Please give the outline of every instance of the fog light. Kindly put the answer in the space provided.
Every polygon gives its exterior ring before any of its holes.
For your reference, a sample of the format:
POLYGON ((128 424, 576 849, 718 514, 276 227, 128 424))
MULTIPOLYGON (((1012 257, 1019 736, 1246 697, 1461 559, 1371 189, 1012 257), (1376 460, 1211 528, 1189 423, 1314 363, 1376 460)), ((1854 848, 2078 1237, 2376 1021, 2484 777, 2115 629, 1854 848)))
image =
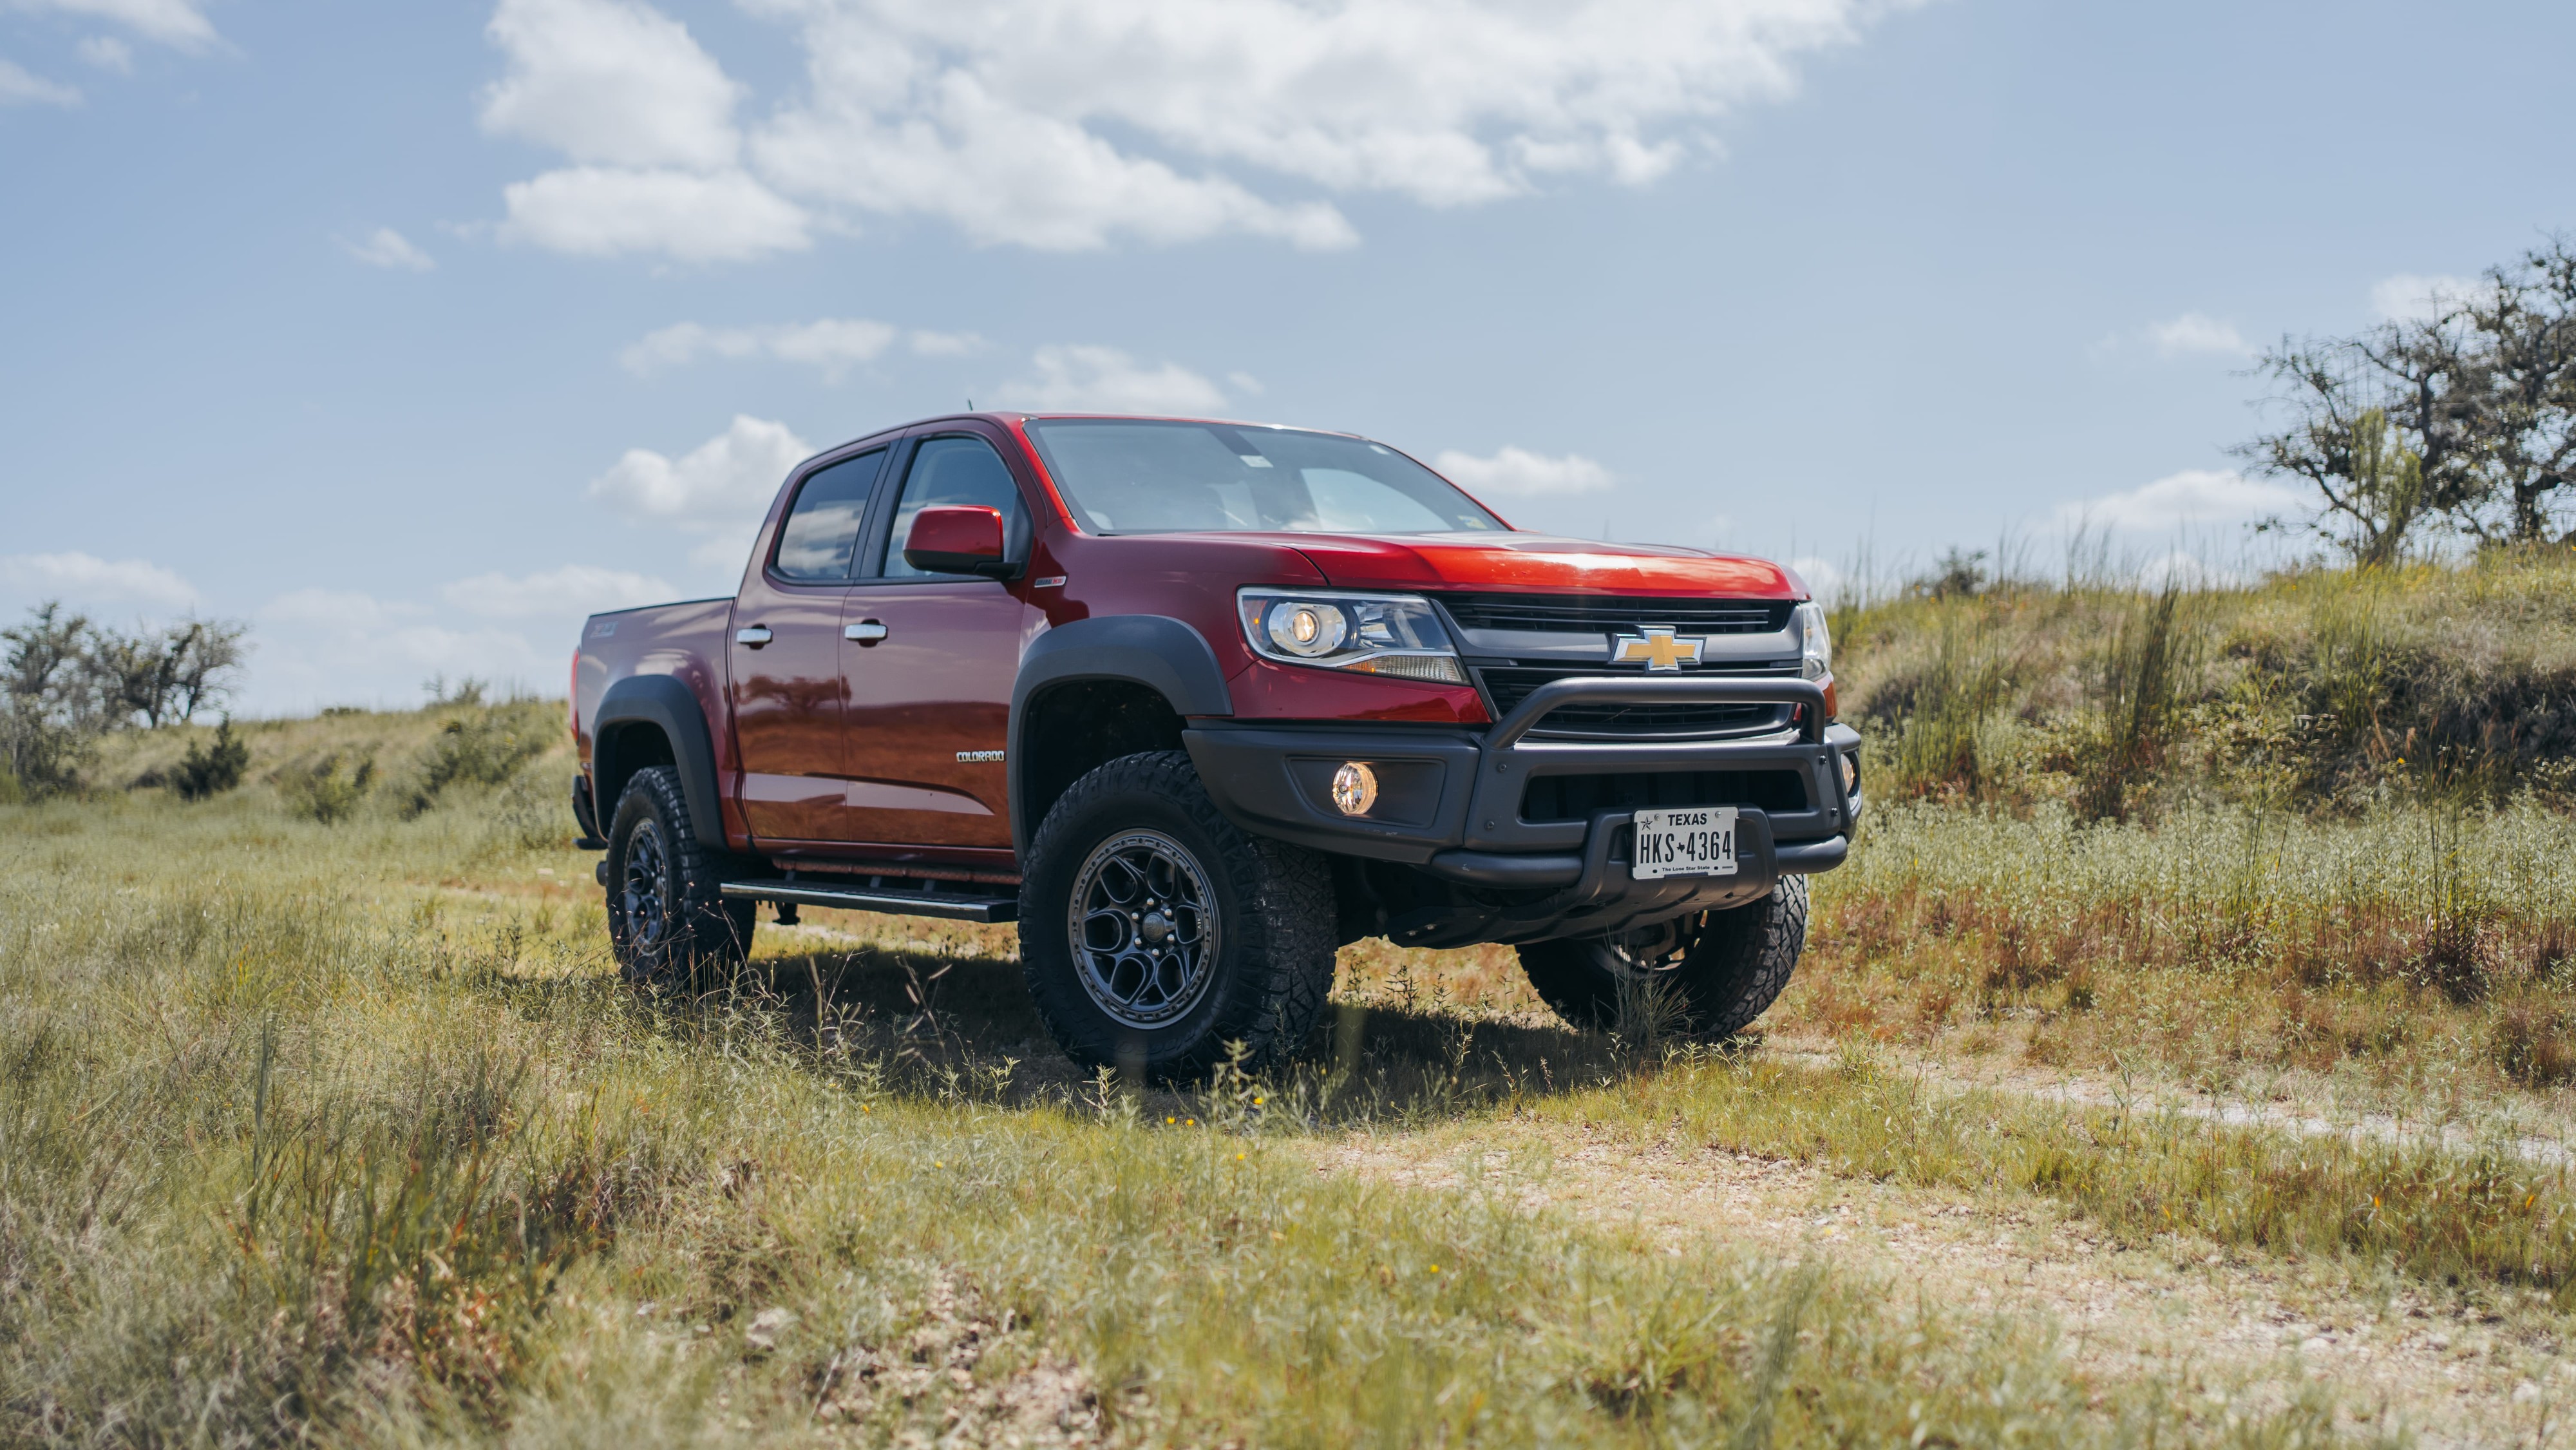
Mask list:
POLYGON ((1371 766, 1360 762, 1346 762, 1337 769, 1332 785, 1332 799, 1337 808, 1347 816, 1363 816, 1372 808, 1377 798, 1377 780, 1371 766))
POLYGON ((1839 756, 1843 788, 1847 797, 1859 793, 1859 767, 1857 755, 1852 753, 1845 753, 1839 756))

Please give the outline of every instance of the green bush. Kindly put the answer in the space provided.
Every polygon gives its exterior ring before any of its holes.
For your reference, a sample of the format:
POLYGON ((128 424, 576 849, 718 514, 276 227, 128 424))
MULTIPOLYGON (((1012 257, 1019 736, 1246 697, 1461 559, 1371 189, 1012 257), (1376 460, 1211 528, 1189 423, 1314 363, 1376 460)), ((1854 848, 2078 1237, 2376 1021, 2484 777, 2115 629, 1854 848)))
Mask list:
POLYGON ((420 758, 420 777, 407 805, 412 815, 430 809, 445 790, 454 785, 500 786, 510 781, 524 763, 544 749, 545 741, 516 718, 525 712, 476 706, 447 720, 420 758))
POLYGON ((287 768, 277 777, 280 794, 294 814, 328 825, 353 815, 373 784, 375 768, 372 752, 361 755, 352 763, 336 750, 312 762, 287 768))
POLYGON ((211 742, 191 742, 171 784, 183 800, 200 801, 236 788, 242 780, 250 757, 247 744, 234 735, 228 716, 221 721, 211 742))

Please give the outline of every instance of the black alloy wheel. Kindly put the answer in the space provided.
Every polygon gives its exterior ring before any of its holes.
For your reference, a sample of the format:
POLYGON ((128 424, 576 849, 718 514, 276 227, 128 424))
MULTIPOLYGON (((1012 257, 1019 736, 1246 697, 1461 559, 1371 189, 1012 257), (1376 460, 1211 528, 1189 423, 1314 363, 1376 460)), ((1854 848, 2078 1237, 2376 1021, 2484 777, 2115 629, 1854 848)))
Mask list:
POLYGON ((1080 982, 1103 1013, 1127 1028, 1150 1031, 1182 1016, 1198 1003, 1213 978, 1222 943, 1222 919, 1214 888, 1188 848, 1162 831, 1140 830, 1114 836, 1098 845, 1083 863, 1069 895, 1067 929, 1080 982))
POLYGON ((1114 759, 1083 776, 1049 809, 1032 842, 1021 900, 1020 936, 1024 975, 1041 1018, 1066 1054, 1086 1068, 1109 1066, 1159 1082, 1200 1077, 1240 1042, 1254 1067, 1275 1063, 1300 1044, 1318 1017, 1332 980, 1335 950, 1332 880, 1321 855, 1241 832, 1216 808, 1184 752, 1157 752, 1114 759))

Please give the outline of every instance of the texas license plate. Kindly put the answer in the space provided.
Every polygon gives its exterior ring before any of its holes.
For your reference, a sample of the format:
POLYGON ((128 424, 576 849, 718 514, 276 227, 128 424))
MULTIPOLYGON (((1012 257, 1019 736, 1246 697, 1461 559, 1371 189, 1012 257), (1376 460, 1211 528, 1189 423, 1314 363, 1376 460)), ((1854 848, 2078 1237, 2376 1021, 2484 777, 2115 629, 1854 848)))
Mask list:
POLYGON ((1632 877, 1642 880, 1695 875, 1732 875, 1738 871, 1736 836, 1738 810, 1730 806, 1680 809, 1642 810, 1635 813, 1632 877))

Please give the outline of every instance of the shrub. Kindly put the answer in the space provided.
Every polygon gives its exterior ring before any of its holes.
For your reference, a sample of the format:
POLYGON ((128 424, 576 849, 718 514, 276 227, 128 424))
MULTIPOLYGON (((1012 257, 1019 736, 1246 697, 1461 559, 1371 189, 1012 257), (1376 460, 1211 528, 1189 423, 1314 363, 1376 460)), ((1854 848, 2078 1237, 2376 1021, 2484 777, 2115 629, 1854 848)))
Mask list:
POLYGON ((183 800, 199 801, 238 787, 243 777, 249 758, 248 746, 231 731, 229 717, 222 719, 211 742, 192 742, 170 783, 183 800))
POLYGON ((375 767, 372 753, 362 754, 352 765, 337 751, 307 764, 286 769, 278 778, 279 790, 293 813, 327 825, 336 823, 354 813, 372 785, 375 767))
POLYGON ((477 707, 447 720, 420 759, 420 780, 407 805, 412 815, 428 810, 447 787, 457 784, 496 786, 508 782, 523 763, 544 750, 544 740, 517 729, 505 711, 477 707))
POLYGON ((561 771, 534 762, 515 773, 495 801, 487 833, 488 842, 498 847, 531 850, 561 849, 570 846, 572 820, 561 771))

